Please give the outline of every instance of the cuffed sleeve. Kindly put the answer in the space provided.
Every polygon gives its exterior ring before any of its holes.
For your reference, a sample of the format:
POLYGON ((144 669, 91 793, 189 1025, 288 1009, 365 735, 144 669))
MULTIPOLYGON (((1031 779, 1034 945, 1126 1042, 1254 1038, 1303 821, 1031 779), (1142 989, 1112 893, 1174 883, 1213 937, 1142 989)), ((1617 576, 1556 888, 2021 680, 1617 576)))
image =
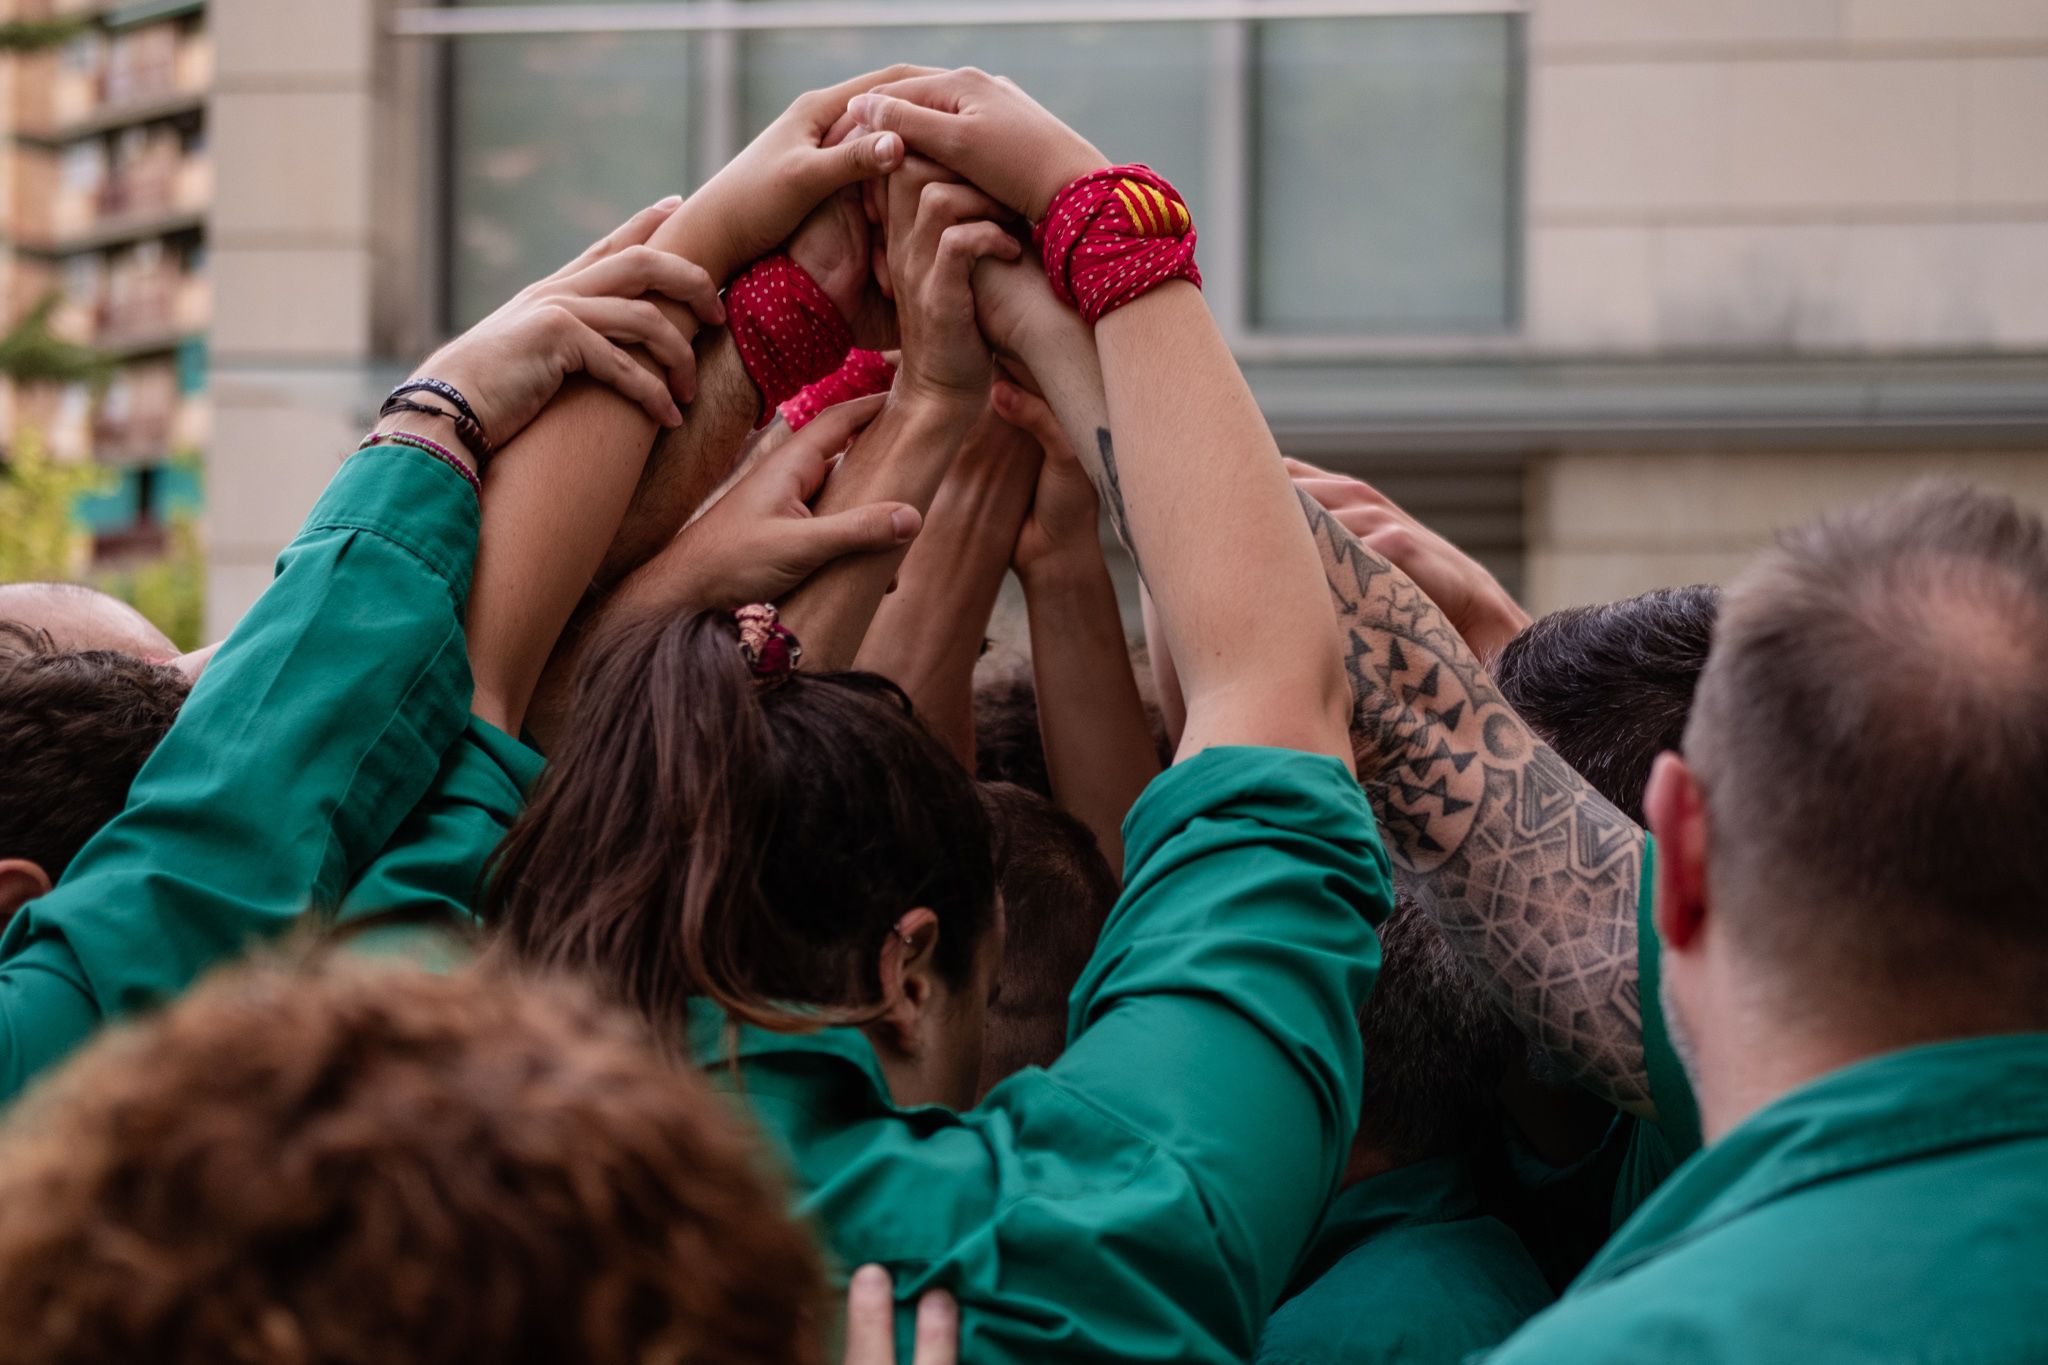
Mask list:
POLYGON ((10 1095, 82 1041, 99 1021, 171 998, 213 964, 287 930, 310 905, 331 906, 425 794, 468 713, 471 683, 461 627, 478 534, 479 508, 467 483, 429 456, 401 447, 376 447, 348 459, 279 563, 276 579, 224 644, 131 788, 125 809, 84 847, 56 890, 22 908, 0 936, 0 1092, 10 1095))

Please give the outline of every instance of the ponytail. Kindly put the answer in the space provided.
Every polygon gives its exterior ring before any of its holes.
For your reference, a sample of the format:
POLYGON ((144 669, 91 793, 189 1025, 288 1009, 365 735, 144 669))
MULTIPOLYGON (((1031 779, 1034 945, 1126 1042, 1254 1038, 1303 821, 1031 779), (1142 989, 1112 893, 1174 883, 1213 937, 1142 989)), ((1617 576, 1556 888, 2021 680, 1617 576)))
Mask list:
POLYGON ((484 909, 510 951, 533 964, 588 974, 676 1041, 685 1037, 690 998, 707 997, 734 1020, 789 1031, 865 1021, 882 1008, 876 954, 903 912, 926 905, 942 918, 938 970, 951 981, 969 979, 975 947, 993 922, 994 885, 988 826, 969 777, 913 717, 900 689, 870 674, 791 675, 770 687, 757 682, 731 613, 718 612, 626 624, 596 646, 578 680, 567 739, 494 859, 484 909))

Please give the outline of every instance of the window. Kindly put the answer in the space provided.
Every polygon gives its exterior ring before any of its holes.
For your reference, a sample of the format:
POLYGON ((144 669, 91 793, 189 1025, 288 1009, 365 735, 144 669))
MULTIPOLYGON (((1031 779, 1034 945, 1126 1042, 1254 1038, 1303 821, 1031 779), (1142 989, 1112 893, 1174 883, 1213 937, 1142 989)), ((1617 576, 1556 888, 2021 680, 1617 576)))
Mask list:
POLYGON ((1515 62, 1513 21, 1504 16, 1275 21, 1260 25, 1255 90, 1252 305, 1255 324, 1270 331, 1428 333, 1505 329, 1513 320, 1515 62))
POLYGON ((450 102, 448 323, 454 328, 470 325, 661 195, 692 186, 691 42, 685 35, 637 33, 468 38, 452 44, 452 98, 450 102))
POLYGON ((1210 74, 1207 33, 1201 25, 1059 25, 778 32, 751 34, 743 41, 743 124, 748 137, 767 124, 801 92, 901 61, 944 67, 974 65, 1016 81, 1056 114, 1089 135, 1112 161, 1146 160, 1179 187, 1200 218, 1207 176, 1205 125, 1210 74))
MULTIPOLYGON (((724 129, 741 142, 772 120, 798 94, 901 59, 939 66, 971 64, 1011 77, 1092 138, 1112 160, 1147 160, 1183 190, 1202 229, 1202 257, 1233 335, 1313 339, 1502 333, 1517 322, 1520 22, 1511 14, 1263 20, 1227 29, 1204 23, 958 25, 941 28, 858 27, 761 30, 708 41, 670 33, 466 37, 451 44, 454 87, 450 103, 449 324, 467 325, 667 189, 687 189, 706 172, 704 129, 724 129)), ((878 12, 867 3, 848 6, 849 18, 878 12)))

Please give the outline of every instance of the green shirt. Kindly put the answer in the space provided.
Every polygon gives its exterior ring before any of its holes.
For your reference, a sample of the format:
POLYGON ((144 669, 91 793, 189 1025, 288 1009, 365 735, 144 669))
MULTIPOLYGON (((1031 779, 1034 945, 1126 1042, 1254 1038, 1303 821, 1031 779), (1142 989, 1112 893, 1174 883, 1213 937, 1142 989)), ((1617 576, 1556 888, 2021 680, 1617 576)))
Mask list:
POLYGON ((1334 1200, 1303 1271, 1306 1287, 1275 1310, 1260 1342, 1257 1365, 1456 1365, 1469 1354, 1496 1345, 1554 1299, 1543 1274, 1507 1225, 1483 1213, 1463 1159, 1442 1156, 1384 1173, 1346 1189, 1334 1200))
POLYGON ((288 930, 310 905, 332 906, 424 795, 468 715, 472 687, 461 620, 477 544, 479 508, 468 484, 436 460, 404 447, 377 447, 347 460, 278 564, 276 580, 224 643, 132 786, 124 810, 85 845, 55 890, 21 908, 0 936, 0 1096, 11 1096, 90 1035, 104 1020, 169 999, 218 962, 288 930))
MULTIPOLYGON (((950 1288, 962 1305, 961 1359, 978 1363, 1083 1360, 1245 1361, 1335 1189, 1354 1133, 1362 1082, 1357 1014, 1378 969, 1373 923, 1390 905, 1389 869, 1366 800, 1339 761, 1281 750, 1224 747, 1205 752, 1156 778, 1126 820, 1127 884, 1072 999, 1069 1049, 1053 1067, 1015 1073, 969 1112, 893 1106, 869 1042, 853 1029, 790 1037, 743 1027, 734 1041, 745 1100, 785 1155, 801 1200, 841 1268, 880 1261, 895 1275, 903 1360, 910 1359, 911 1304, 928 1287, 950 1288)), ((693 1020, 693 1049, 707 1063, 726 1054, 723 1017, 701 1001, 693 1020)))
POLYGON ((1913 1048, 1855 1063, 1782 1096, 1684 1165, 1615 1237, 1554 1309, 1538 1317, 1487 1361, 1491 1365, 1793 1361, 1813 1365, 1915 1361, 2005 1365, 2048 1358, 2048 1034, 1980 1038, 1913 1048))

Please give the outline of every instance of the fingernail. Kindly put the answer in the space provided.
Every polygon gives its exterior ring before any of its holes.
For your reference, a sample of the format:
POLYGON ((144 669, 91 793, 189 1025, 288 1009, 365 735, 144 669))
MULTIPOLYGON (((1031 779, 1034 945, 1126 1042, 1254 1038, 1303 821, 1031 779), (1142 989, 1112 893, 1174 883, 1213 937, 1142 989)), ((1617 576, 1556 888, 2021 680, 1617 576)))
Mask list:
POLYGON ((875 148, 877 159, 885 163, 894 161, 901 153, 901 139, 897 134, 890 132, 881 135, 876 141, 875 148))
POLYGON ((874 98, 864 94, 855 96, 849 101, 848 110, 856 119, 865 121, 874 108, 874 98))
POLYGON ((672 400, 671 404, 668 425, 672 428, 680 427, 684 418, 680 409, 672 400))
POLYGON ((907 542, 915 536, 921 524, 921 518, 915 509, 907 507, 899 507, 891 513, 890 521, 892 531, 898 543, 907 542))
POLYGON ((654 207, 658 209, 673 209, 680 206, 683 202, 683 196, 679 194, 671 194, 656 202, 654 207))

